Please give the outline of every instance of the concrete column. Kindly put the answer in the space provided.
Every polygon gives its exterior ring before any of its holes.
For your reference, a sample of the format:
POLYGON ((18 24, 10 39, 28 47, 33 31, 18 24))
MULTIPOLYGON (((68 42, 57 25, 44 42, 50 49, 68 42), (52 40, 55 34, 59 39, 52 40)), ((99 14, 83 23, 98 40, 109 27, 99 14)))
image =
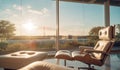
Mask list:
POLYGON ((104 3, 104 8, 105 20, 105 26, 109 26, 110 24, 110 0, 106 0, 104 3))

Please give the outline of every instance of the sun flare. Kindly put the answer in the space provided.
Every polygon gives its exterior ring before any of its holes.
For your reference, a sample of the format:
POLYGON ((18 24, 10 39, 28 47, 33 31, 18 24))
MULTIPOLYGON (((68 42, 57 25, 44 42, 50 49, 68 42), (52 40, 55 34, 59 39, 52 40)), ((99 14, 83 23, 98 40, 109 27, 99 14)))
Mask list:
POLYGON ((36 28, 35 24, 32 22, 28 22, 24 24, 23 23, 23 28, 27 31, 34 31, 36 28))

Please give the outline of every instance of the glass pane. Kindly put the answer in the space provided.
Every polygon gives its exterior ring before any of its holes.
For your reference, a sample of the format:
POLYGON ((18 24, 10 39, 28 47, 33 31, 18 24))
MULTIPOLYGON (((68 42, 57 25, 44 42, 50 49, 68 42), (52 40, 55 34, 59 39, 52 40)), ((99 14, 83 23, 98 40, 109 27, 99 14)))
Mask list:
POLYGON ((0 47, 0 50, 7 52, 8 51, 10 52, 22 50, 48 50, 55 49, 55 45, 56 25, 56 9, 56 3, 55 1, 47 0, 10 0, 0 0, 0 21, 8 21, 11 23, 9 24, 14 24, 15 30, 9 33, 11 33, 12 36, 9 35, 9 34, 6 36, 7 37, 2 36, 2 33, 0 33, 1 37, 1 46, 3 45, 6 47, 0 47), (3 40, 2 41, 3 37, 6 38, 3 40), (7 36, 11 36, 9 38, 7 36), (14 35, 12 35, 13 34, 14 32, 14 35))
MULTIPOLYGON (((74 48, 78 49, 79 46, 94 46, 99 39, 98 38, 98 31, 100 30, 97 30, 105 25, 104 22, 104 6, 102 5, 86 4, 78 3, 64 2, 60 2, 60 34, 61 36, 65 36, 65 38, 66 42, 64 42, 60 43, 60 47, 63 49, 74 48), (91 30, 94 28, 97 28, 93 30, 95 30, 95 34, 91 34, 91 30)), ((64 40, 64 37, 63 38, 64 40)))

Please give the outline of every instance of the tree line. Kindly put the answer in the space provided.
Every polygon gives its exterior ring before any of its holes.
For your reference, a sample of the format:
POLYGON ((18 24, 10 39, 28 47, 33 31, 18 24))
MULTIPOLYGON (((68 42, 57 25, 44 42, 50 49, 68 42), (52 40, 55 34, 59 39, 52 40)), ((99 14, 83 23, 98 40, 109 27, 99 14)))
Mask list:
POLYGON ((8 21, 4 20, 0 20, 0 42, 5 42, 7 40, 11 37, 15 35, 14 32, 16 29, 15 28, 15 24, 12 23, 8 21))

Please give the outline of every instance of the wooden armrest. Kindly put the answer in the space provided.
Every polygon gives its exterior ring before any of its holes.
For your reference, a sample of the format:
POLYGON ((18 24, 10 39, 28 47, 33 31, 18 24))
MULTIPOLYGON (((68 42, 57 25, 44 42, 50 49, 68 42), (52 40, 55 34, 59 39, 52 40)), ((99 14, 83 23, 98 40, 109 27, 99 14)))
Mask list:
POLYGON ((92 50, 94 49, 90 50, 92 49, 86 49, 85 52, 90 53, 94 52, 95 53, 100 53, 106 55, 110 55, 107 53, 102 51, 96 50, 92 50))
POLYGON ((89 49, 93 49, 93 47, 83 46, 79 46, 80 52, 81 53, 85 52, 84 51, 84 50, 89 49))
POLYGON ((93 47, 87 46, 79 46, 79 49, 93 49, 93 47))

